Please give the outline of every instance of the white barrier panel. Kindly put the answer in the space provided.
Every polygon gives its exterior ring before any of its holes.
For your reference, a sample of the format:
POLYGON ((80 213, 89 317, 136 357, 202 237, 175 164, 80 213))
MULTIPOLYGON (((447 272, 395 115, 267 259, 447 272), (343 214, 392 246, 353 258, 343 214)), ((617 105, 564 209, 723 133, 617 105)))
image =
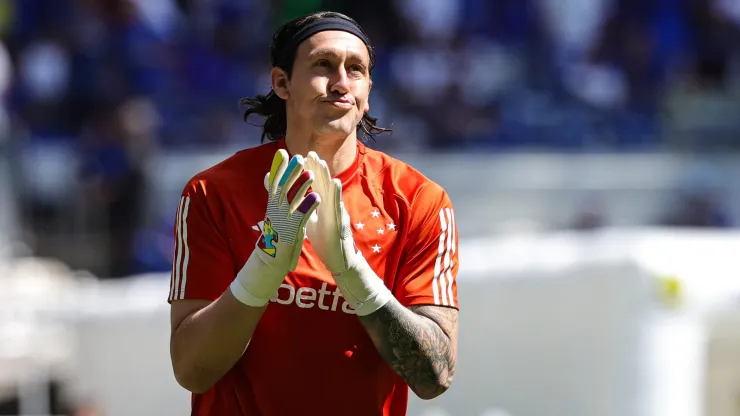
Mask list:
POLYGON ((75 323, 78 351, 75 361, 76 371, 73 376, 74 395, 85 401, 90 400, 108 416, 125 416, 190 415, 190 394, 179 386, 174 377, 169 354, 169 306, 166 301, 168 292, 169 276, 155 275, 143 277, 134 281, 115 281, 105 282, 101 290, 91 290, 86 297, 91 300, 75 323))
POLYGON ((178 385, 172 374, 169 353, 169 315, 161 311, 151 314, 136 314, 123 317, 110 317, 104 320, 86 320, 79 325, 79 374, 85 391, 93 394, 86 395, 94 400, 109 416, 122 415, 190 415, 189 394, 178 385))
MULTIPOLYGON (((563 234, 461 242, 461 269, 459 280, 461 310, 458 372, 452 388, 438 399, 426 402, 411 400, 409 416, 701 416, 704 345, 703 314, 740 292, 740 267, 734 258, 740 250, 740 236, 733 234, 616 231, 593 235, 563 234), (675 311, 659 306, 655 276, 675 275, 686 295, 685 308, 675 311)), ((166 300, 168 275, 120 282, 106 282, 87 296, 91 301, 77 326, 80 395, 95 398, 108 416, 188 414, 188 395, 173 381, 168 356, 169 323, 166 300)))
POLYGON ((458 377, 452 389, 433 403, 412 402, 412 414, 447 415, 484 415, 487 411, 510 415, 576 415, 702 416, 705 316, 740 294, 740 266, 735 258, 740 249, 740 234, 735 232, 610 230, 603 233, 570 233, 499 238, 469 242, 461 250, 461 265, 469 265, 460 276, 460 303, 473 318, 461 313, 461 334, 473 334, 474 339, 461 339, 458 377), (674 311, 661 298, 661 278, 676 286, 683 305, 674 311), (485 317, 479 317, 478 310, 485 311, 485 317))
POLYGON ((577 265, 565 270, 533 274, 524 272, 501 279, 460 279, 460 303, 465 309, 461 312, 460 327, 461 334, 457 376, 452 388, 433 403, 413 401, 410 415, 438 414, 482 416, 497 410, 503 415, 621 416, 642 414, 639 397, 644 390, 641 357, 646 300, 645 280, 637 269, 627 262, 586 266, 577 265))
POLYGON ((706 382, 704 388, 706 399, 704 408, 706 416, 737 416, 740 412, 740 366, 740 305, 736 305, 734 309, 728 311, 724 311, 711 319, 708 331, 706 374, 706 382))

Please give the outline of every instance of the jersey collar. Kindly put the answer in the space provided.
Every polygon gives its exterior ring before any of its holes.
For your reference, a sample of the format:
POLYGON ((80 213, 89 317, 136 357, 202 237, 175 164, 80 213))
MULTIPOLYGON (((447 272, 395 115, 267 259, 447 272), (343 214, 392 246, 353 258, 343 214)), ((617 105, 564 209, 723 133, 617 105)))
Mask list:
MULTIPOLYGON (((355 173, 359 170, 367 150, 364 144, 358 139, 357 142, 357 149, 356 156, 354 161, 348 168, 333 177, 340 179, 343 185, 349 182, 353 178, 355 173)), ((279 149, 283 149, 287 151, 290 157, 293 156, 287 148, 284 137, 279 140, 277 144, 279 149)))

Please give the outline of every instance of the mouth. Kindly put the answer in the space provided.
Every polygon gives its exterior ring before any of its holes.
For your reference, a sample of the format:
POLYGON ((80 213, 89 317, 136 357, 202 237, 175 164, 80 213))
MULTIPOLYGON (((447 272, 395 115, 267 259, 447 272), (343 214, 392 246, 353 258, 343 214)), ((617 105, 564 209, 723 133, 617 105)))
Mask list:
POLYGON ((354 103, 347 99, 331 99, 327 100, 324 100, 323 102, 334 106, 338 108, 345 109, 350 109, 354 107, 354 103))

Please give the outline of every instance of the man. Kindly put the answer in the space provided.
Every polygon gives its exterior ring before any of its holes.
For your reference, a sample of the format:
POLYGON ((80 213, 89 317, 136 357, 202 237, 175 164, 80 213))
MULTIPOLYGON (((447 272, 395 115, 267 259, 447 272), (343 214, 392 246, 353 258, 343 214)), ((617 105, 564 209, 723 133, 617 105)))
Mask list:
POLYGON ((183 190, 175 226, 176 246, 169 300, 172 313, 171 356, 177 382, 193 393, 193 415, 354 415, 406 415, 409 386, 422 400, 437 397, 449 387, 455 371, 457 343, 457 234, 451 202, 442 188, 400 161, 365 147, 357 138, 358 130, 367 135, 382 131, 368 112, 374 55, 368 38, 356 22, 340 13, 321 12, 289 22, 278 30, 272 43, 271 93, 243 101, 249 107, 244 118, 255 113, 266 118, 262 133, 271 143, 242 151, 194 177, 183 190))

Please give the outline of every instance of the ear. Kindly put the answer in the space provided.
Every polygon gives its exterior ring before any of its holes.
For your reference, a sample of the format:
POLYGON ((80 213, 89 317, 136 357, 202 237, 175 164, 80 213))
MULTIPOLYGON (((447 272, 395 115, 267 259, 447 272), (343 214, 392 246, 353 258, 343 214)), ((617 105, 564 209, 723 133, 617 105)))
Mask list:
POLYGON ((369 113, 370 108, 369 101, 369 95, 372 89, 373 83, 372 79, 369 80, 368 99, 365 103, 364 113, 369 113))
POLYGON ((271 71, 271 86, 276 95, 282 99, 286 101, 289 97, 289 80, 286 72, 281 68, 277 67, 273 67, 271 71))

